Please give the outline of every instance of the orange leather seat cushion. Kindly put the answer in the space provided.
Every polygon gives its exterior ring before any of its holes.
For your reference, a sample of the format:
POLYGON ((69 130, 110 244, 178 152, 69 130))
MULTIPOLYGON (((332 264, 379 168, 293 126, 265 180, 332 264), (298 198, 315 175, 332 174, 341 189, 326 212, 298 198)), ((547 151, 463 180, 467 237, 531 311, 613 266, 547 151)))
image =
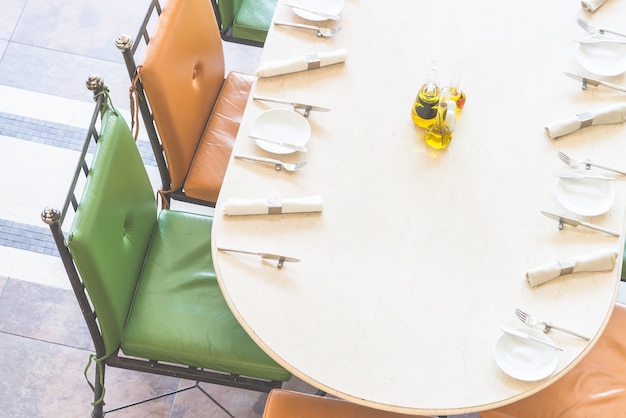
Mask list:
POLYGON ((613 417, 626 416, 626 307, 617 303, 606 329, 596 344, 577 366, 560 379, 545 389, 527 398, 504 407, 481 413, 482 418, 570 418, 613 417))
POLYGON ((215 202, 238 129, 239 123, 252 83, 252 77, 241 74, 230 74, 226 81, 222 41, 211 2, 206 0, 169 0, 161 13, 153 36, 147 46, 139 73, 163 145, 173 190, 183 188, 188 195, 215 202), (193 163, 190 194, 185 183, 193 163))
POLYGON ((269 394, 266 403, 263 418, 419 418, 418 416, 393 413, 370 408, 336 399, 278 389, 273 389, 269 394))
POLYGON ((241 120, 254 80, 252 76, 232 71, 228 76, 212 113, 197 150, 184 184, 184 191, 187 196, 207 201, 215 202, 217 198, 232 151, 239 128, 241 120))

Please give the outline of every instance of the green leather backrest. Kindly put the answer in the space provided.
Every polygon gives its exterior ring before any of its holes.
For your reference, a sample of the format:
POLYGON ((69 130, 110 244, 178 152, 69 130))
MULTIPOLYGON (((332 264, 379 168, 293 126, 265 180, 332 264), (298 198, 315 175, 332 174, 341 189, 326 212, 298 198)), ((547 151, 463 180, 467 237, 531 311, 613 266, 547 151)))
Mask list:
POLYGON ((233 22, 237 12, 239 9, 243 0, 218 0, 218 9, 220 14, 222 27, 219 29, 223 32, 229 28, 233 22))
POLYGON ((93 304, 102 332, 107 357, 118 349, 137 282, 156 222, 156 204, 153 189, 128 125, 115 109, 106 105, 103 110, 100 136, 78 208, 69 232, 67 245, 93 304))

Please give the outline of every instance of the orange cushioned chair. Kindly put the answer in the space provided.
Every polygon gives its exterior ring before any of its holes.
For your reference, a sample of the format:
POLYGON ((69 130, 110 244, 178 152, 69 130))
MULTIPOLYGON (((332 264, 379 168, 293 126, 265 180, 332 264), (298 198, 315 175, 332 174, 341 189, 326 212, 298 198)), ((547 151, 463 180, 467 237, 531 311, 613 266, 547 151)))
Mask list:
POLYGON ((138 45, 124 34, 117 39, 117 47, 122 50, 129 74, 134 83, 131 89, 137 95, 135 104, 139 107, 161 174, 163 194, 167 203, 171 198, 214 206, 220 190, 254 78, 250 75, 231 71, 226 77, 222 41, 212 5, 209 0, 168 0, 162 12, 158 0, 153 1, 138 35, 147 43, 141 65, 135 65, 134 56, 138 45), (149 20, 154 13, 159 14, 153 36, 148 35, 149 20))
POLYGON ((348 402, 341 400, 296 392, 280 389, 273 389, 268 396, 264 412, 263 418, 419 418, 418 416, 393 413, 370 408, 348 402))
POLYGON ((617 303, 606 329, 597 343, 582 361, 563 377, 545 389, 536 394, 507 406, 482 413, 481 418, 567 418, 620 417, 626 416, 626 306, 617 303))

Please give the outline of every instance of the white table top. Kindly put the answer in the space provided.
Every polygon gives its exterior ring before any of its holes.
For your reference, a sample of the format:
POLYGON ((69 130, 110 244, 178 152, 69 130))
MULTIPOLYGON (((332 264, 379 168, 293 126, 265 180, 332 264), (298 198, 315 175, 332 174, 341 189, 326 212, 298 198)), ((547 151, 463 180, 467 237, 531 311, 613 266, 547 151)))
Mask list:
MULTIPOLYGON (((624 100, 624 94, 600 86, 581 91, 579 83, 563 75, 564 71, 587 74, 576 61, 574 39, 585 34, 576 24, 577 17, 619 29, 626 3, 610 0, 594 14, 584 12, 577 1, 482 2, 397 0, 387 3, 346 0, 340 23, 344 29, 334 38, 317 38, 313 32, 274 26, 267 39, 263 61, 346 48, 349 56, 345 64, 257 80, 252 93, 331 107, 328 113, 312 112, 309 121, 312 131, 308 153, 278 156, 289 162, 307 158, 309 164, 298 173, 277 172, 270 166, 232 159, 218 202, 213 230, 214 262, 223 291, 235 315, 260 346, 295 375, 325 391, 357 403, 411 414, 457 414, 487 409, 530 395, 562 376, 584 356, 604 328, 617 294, 624 240, 581 227, 558 229, 556 222, 541 215, 543 209, 623 231, 626 180, 616 180, 616 204, 604 215, 584 219, 565 210, 554 197, 555 171, 566 170, 556 151, 626 169, 626 144, 623 124, 590 127, 553 141, 543 131, 548 123, 624 100), (496 365, 492 351, 502 325, 522 326, 513 313, 516 307, 595 337, 590 343, 555 331, 548 334, 563 348, 555 375, 537 382, 522 382, 507 376, 496 365), (439 58, 442 80, 446 80, 453 50, 468 55, 462 85, 469 98, 459 116, 452 144, 444 152, 431 149, 423 142, 423 131, 411 122, 410 108, 432 58, 439 58), (525 271, 541 264, 606 248, 619 252, 618 266, 611 272, 573 274, 532 289, 525 280, 525 271), (224 217, 221 208, 228 198, 292 198, 320 194, 324 200, 323 213, 224 217), (218 246, 282 253, 303 259, 300 263, 287 263, 282 270, 253 256, 215 251, 218 246)), ((249 101, 235 148, 236 153, 273 157, 248 138, 252 121, 264 110, 286 106, 249 101)), ((306 23, 279 1, 275 19, 306 23)), ((607 80, 622 84, 622 76, 607 80)))

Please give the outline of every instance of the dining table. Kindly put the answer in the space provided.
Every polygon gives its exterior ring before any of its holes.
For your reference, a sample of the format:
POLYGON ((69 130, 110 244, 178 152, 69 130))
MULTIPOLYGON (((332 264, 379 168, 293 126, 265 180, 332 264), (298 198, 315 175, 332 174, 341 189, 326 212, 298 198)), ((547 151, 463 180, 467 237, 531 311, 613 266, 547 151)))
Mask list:
POLYGON ((330 395, 373 408, 415 415, 453 415, 488 410, 525 398, 556 382, 583 359, 601 336, 615 304, 620 280, 625 230, 626 176, 594 167, 594 172, 611 178, 615 199, 604 213, 582 215, 559 200, 555 191, 562 180, 555 174, 573 170, 557 157, 558 152, 626 170, 626 133, 623 123, 581 124, 580 129, 552 139, 546 129, 550 124, 612 105, 626 104, 625 93, 602 86, 585 85, 563 74, 569 72, 624 85, 624 75, 597 76, 580 63, 577 39, 585 35, 576 19, 625 30, 626 1, 609 0, 593 13, 574 0, 507 2, 496 0, 473 2, 459 0, 383 2, 344 0, 337 20, 309 21, 278 0, 274 20, 343 28, 332 37, 318 37, 314 31, 275 25, 270 28, 259 66, 287 59, 346 50, 345 61, 274 76, 256 76, 232 153, 306 163, 297 171, 278 170, 272 165, 231 157, 216 206, 212 232, 212 256, 219 284, 235 317, 259 346, 295 376, 330 395), (589 336, 588 340, 552 329, 546 336, 561 347, 555 369, 540 379, 518 378, 504 372, 496 363, 495 349, 505 327, 518 329, 526 327, 515 315, 516 308, 589 336), (431 148, 424 140, 425 130, 411 120, 412 105, 432 63, 436 61, 441 87, 449 85, 454 69, 462 69, 460 88, 467 95, 464 107, 457 111, 452 140, 446 149, 431 148), (330 111, 310 111, 306 120, 311 128, 306 152, 270 153, 251 137, 257 117, 274 108, 298 111, 285 104, 253 99, 254 95, 314 104, 330 111), (615 265, 601 271, 568 272, 534 287, 525 274, 541 265, 605 250, 615 253, 615 265), (316 197, 320 210, 291 213, 272 210, 276 201, 316 197), (238 199, 268 201, 268 213, 237 216, 224 210, 238 199), (554 213, 617 231, 617 236, 581 226, 562 225, 541 212, 554 213), (254 255, 220 250, 222 248, 283 255, 300 261, 280 263, 254 255))

